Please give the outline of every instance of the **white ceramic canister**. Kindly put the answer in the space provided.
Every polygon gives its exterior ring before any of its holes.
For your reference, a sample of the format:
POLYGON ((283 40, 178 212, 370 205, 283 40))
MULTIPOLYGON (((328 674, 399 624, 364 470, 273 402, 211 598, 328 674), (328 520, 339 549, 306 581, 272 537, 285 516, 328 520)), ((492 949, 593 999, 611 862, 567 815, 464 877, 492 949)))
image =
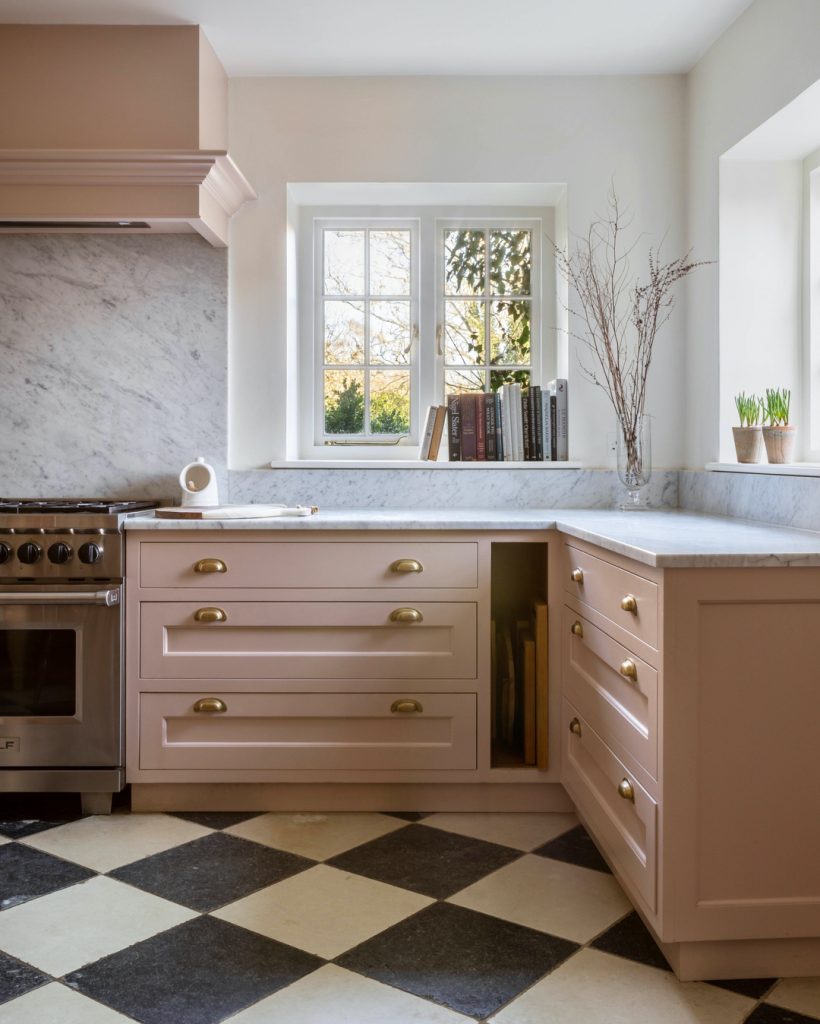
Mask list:
POLYGON ((185 466, 179 476, 179 482, 181 489, 181 506, 215 506, 219 504, 218 487, 215 470, 212 466, 206 463, 204 457, 200 456, 193 462, 185 466))

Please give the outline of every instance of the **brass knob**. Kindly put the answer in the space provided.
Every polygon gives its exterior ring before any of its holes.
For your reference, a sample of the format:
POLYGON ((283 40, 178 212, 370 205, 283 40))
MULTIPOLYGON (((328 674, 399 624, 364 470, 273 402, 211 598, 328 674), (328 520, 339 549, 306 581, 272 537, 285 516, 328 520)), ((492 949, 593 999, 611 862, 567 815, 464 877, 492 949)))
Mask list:
POLYGON ((621 609, 632 614, 637 614, 638 607, 636 597, 631 594, 627 594, 622 599, 620 603, 621 609))
POLYGON ((211 697, 197 700, 193 706, 193 711, 199 713, 225 713, 228 709, 227 704, 219 698, 211 697))
POLYGON ((576 620, 571 627, 571 633, 576 636, 583 637, 584 633, 582 624, 580 621, 576 620))
POLYGON ((572 581, 578 584, 583 584, 584 580, 584 574, 582 568, 575 568, 571 571, 570 576, 572 581))
POLYGON ((391 612, 389 617, 391 621, 401 623, 418 623, 423 621, 423 616, 421 612, 414 608, 405 607, 403 608, 398 608, 391 612))
POLYGON ((219 573, 223 573, 227 572, 227 566, 225 562, 220 559, 212 558, 205 558, 197 561, 194 566, 194 572, 200 574, 219 573))
POLYGON ((631 802, 635 803, 635 795, 633 786, 627 778, 623 778, 618 785, 618 793, 620 797, 631 802))
POLYGON ((637 667, 634 661, 627 659, 621 663, 619 670, 621 675, 625 677, 633 680, 637 679, 637 667))
POLYGON ((393 702, 390 709, 394 713, 400 713, 404 714, 411 713, 419 713, 423 711, 423 706, 418 700, 412 699, 400 699, 393 702))
POLYGON ((423 566, 418 560, 412 559, 400 559, 393 562, 390 567, 390 571, 396 573, 419 573, 423 572, 423 566))
POLYGON ((210 623, 223 622, 227 621, 227 616, 224 610, 216 607, 203 607, 194 612, 194 618, 196 622, 210 623))
POLYGON ((582 731, 581 724, 578 718, 574 716, 571 720, 569 724, 569 731, 574 735, 579 737, 582 735, 582 731))

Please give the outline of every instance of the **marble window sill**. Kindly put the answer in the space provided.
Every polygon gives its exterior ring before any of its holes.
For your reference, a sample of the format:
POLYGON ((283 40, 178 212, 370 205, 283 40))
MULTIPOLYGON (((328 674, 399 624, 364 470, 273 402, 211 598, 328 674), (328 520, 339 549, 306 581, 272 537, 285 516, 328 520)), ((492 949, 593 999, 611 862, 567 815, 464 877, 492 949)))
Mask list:
POLYGON ((750 474, 757 475, 816 477, 820 477, 820 463, 805 463, 775 464, 765 463, 749 464, 713 462, 706 464, 705 469, 709 471, 750 474))
POLYGON ((501 471, 510 469, 543 471, 558 470, 579 470, 583 468, 583 463, 576 461, 550 462, 495 462, 477 461, 463 462, 379 459, 359 460, 352 459, 326 460, 307 460, 272 461, 269 465, 271 469, 361 469, 442 470, 446 469, 462 471, 479 470, 501 471))

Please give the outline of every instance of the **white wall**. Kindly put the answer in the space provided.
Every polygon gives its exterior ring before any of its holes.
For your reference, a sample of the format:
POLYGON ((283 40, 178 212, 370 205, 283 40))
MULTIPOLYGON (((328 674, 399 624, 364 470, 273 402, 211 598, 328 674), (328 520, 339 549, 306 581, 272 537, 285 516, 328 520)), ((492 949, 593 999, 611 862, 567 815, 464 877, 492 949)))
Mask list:
MULTIPOLYGON (((632 208, 634 232, 644 234, 633 265, 642 272, 644 248, 665 238, 664 251, 670 258, 679 255, 684 244, 685 109, 682 76, 607 78, 238 78, 230 82, 230 133, 232 154, 259 193, 259 200, 244 207, 233 219, 230 255, 230 464, 234 469, 258 466, 285 455, 285 425, 296 394, 286 361, 287 300, 286 271, 287 183, 297 181, 566 182, 569 234, 582 232, 603 208, 613 178, 621 201, 632 208)), ((680 307, 658 342, 647 411, 655 414, 654 459, 656 466, 678 466, 682 458, 684 310, 680 307)), ((577 359, 570 354, 572 456, 594 467, 610 463, 606 439, 615 432, 606 398, 580 378, 577 359)))

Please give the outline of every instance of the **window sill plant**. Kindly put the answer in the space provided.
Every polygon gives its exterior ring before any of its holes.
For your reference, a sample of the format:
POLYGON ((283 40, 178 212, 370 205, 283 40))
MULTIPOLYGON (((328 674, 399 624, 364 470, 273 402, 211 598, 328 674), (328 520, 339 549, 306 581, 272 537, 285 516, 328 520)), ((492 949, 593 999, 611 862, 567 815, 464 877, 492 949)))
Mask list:
POLYGON ((789 389, 781 389, 766 389, 764 421, 768 420, 768 425, 763 425, 763 435, 769 464, 783 464, 793 462, 797 428, 789 423, 791 393, 789 389))
POLYGON ((760 422, 765 415, 765 402, 761 399, 754 395, 747 396, 744 391, 735 396, 735 403, 741 425, 732 427, 737 459, 738 463, 747 464, 760 463, 762 454, 762 430, 760 422))

